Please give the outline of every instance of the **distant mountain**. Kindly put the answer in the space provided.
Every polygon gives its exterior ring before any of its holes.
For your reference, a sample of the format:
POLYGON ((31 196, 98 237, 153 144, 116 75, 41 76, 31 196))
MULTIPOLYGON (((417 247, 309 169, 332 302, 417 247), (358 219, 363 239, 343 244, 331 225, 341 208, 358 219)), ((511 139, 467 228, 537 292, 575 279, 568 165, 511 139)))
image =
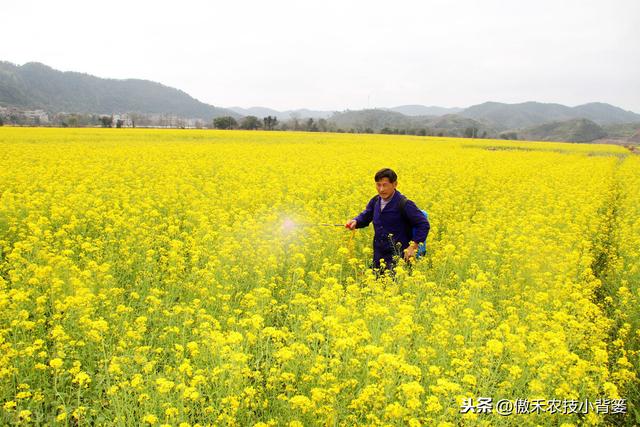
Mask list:
POLYGON ((294 117, 299 118, 311 118, 318 119, 323 118, 325 119, 331 116, 335 112, 329 111, 323 111, 303 109, 280 111, 265 107, 252 107, 248 108, 236 107, 231 107, 228 109, 244 116, 252 115, 261 118, 268 116, 274 116, 281 121, 285 121, 294 117))
POLYGON ((200 102, 182 91, 152 81, 133 79, 120 80, 100 78, 86 74, 74 72, 62 72, 40 63, 29 63, 19 66, 6 62, 0 62, 0 105, 17 107, 27 109, 40 109, 53 113, 63 112, 104 114, 134 112, 148 114, 173 114, 188 118, 198 118, 208 120, 214 117, 228 115, 239 117, 237 113, 200 102))
POLYGON ((396 112, 380 109, 370 109, 368 110, 348 111, 334 114, 329 121, 334 127, 345 130, 354 130, 360 132, 368 130, 375 132, 399 130, 405 130, 414 133, 419 130, 424 130, 426 135, 464 136, 468 129, 475 129, 476 135, 497 136, 497 132, 484 124, 472 119, 453 114, 449 114, 442 116, 409 116, 396 112))
POLYGON ((326 119, 332 116, 336 112, 334 111, 311 110, 303 108, 302 109, 290 110, 285 111, 289 116, 293 118, 294 116, 298 118, 315 118, 317 119, 322 118, 326 119))
POLYGON ((122 113, 163 114, 209 121, 214 117, 231 116, 237 119, 250 115, 259 117, 274 116, 287 128, 286 121, 296 118, 304 122, 308 118, 328 120, 320 124, 322 129, 364 132, 405 133, 428 135, 497 137, 506 135, 529 139, 568 141, 588 141, 604 137, 624 139, 630 138, 640 129, 640 115, 605 103, 594 102, 574 107, 550 103, 528 102, 513 104, 490 102, 474 105, 465 109, 418 105, 405 105, 389 108, 337 112, 303 109, 280 111, 267 107, 233 108, 220 108, 201 102, 180 90, 147 80, 129 79, 123 80, 105 79, 77 72, 62 72, 39 63, 28 63, 21 66, 0 61, 0 107, 14 107, 27 110, 41 109, 49 113, 117 114, 122 113))
POLYGON ((519 104, 506 104, 494 102, 487 102, 482 104, 471 106, 460 113, 460 115, 491 124, 501 129, 515 129, 534 126, 551 121, 567 120, 573 118, 570 108, 559 104, 545 104, 534 102, 530 102, 519 104))
POLYGON ((279 111, 270 108, 264 107, 257 107, 244 108, 240 107, 229 107, 228 109, 237 113, 243 116, 255 116, 261 118, 268 116, 276 116, 280 121, 284 119, 285 114, 279 111))
POLYGON ((463 136, 465 132, 468 128, 475 129, 478 136, 483 134, 484 132, 486 136, 493 137, 498 133, 494 129, 478 121, 455 114, 448 114, 433 119, 428 122, 429 126, 437 131, 441 130, 445 131, 444 135, 459 136, 463 136))
POLYGON ((593 102, 574 107, 573 110, 577 116, 591 120, 601 125, 606 124, 617 124, 633 122, 640 122, 640 115, 605 103, 593 102))
POLYGON ((596 123, 587 119, 571 119, 566 121, 552 122, 525 129, 522 131, 518 132, 519 139, 543 141, 589 142, 607 136, 606 132, 596 123))
POLYGON ((338 128, 346 130, 353 129, 357 131, 364 131, 368 129, 377 132, 385 128, 390 128, 407 129, 416 126, 421 120, 407 116, 403 114, 380 109, 366 109, 353 111, 349 110, 340 113, 336 113, 328 120, 338 128))
POLYGON ((550 122, 564 121, 583 118, 588 119, 600 125, 612 123, 620 123, 640 121, 640 115, 608 104, 600 103, 590 103, 575 107, 570 107, 559 104, 552 104, 533 102, 528 102, 517 104, 509 104, 493 102, 487 102, 482 104, 471 106, 458 114, 489 124, 501 130, 527 128, 550 122))
POLYGON ((456 114, 464 110, 461 108, 448 108, 436 106, 412 105, 405 105, 385 109, 391 111, 397 112, 409 116, 442 116, 448 114, 456 114))

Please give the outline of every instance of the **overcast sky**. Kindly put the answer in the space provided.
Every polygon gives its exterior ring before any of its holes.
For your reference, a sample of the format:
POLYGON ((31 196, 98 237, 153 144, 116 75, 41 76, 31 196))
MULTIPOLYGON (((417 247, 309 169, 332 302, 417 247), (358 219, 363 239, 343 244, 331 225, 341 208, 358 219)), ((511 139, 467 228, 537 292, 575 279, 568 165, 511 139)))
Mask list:
POLYGON ((22 0, 2 3, 0 59, 19 64, 35 60, 65 71, 78 71, 109 78, 143 78, 181 89, 200 100, 218 106, 266 106, 282 110, 298 108, 337 110, 382 107, 415 104, 463 107, 487 101, 514 103, 528 101, 554 102, 572 106, 595 101, 606 102, 640 113, 640 0, 509 0, 337 1, 307 2, 300 0, 234 1, 40 1, 22 0))

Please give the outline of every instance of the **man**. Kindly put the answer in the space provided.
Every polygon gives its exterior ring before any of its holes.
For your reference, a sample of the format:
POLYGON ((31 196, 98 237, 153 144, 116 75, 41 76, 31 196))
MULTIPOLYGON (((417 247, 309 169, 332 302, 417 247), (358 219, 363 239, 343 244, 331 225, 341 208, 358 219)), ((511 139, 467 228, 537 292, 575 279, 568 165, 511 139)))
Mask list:
POLYGON ((419 243, 425 242, 430 228, 429 222, 425 216, 417 207, 414 202, 407 199, 397 189, 397 176, 395 172, 387 167, 377 172, 374 177, 378 194, 369 201, 364 211, 346 223, 345 227, 352 229, 367 227, 373 221, 375 232, 373 244, 374 253, 373 266, 376 270, 381 267, 380 262, 382 258, 387 269, 392 270, 395 265, 394 255, 404 254, 404 259, 408 260, 416 255, 419 243))

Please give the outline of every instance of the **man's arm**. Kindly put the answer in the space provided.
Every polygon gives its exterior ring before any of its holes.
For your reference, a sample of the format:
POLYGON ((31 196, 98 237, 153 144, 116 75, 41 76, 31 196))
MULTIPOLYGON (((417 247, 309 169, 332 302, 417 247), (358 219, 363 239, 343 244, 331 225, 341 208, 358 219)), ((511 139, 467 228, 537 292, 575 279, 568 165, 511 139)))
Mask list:
POLYGON ((376 196, 371 199, 367 205, 364 211, 363 211, 356 217, 353 219, 357 222, 355 228, 362 228, 366 227, 370 224, 373 219, 374 208, 376 201, 376 196))
POLYGON ((422 211, 420 211, 413 201, 407 200, 405 207, 406 216, 410 223, 415 229, 415 235, 413 239, 416 243, 420 243, 425 242, 429 232, 430 228, 430 224, 425 216, 422 211))

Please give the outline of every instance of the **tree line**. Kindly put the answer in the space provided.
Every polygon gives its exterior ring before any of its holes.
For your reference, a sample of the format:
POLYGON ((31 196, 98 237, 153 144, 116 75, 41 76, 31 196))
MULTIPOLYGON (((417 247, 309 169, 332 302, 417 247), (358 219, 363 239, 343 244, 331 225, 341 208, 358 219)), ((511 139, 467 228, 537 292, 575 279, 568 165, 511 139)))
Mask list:
POLYGON ((214 118, 212 122, 212 128, 226 130, 234 129, 251 130, 276 130, 285 131, 289 130, 298 131, 323 132, 345 132, 339 129, 333 124, 325 119, 303 118, 293 117, 285 121, 280 121, 274 116, 266 116, 261 119, 256 116, 249 115, 244 117, 238 121, 233 116, 225 116, 214 118))
POLYGON ((110 115, 58 113, 52 116, 48 124, 41 123, 37 120, 22 118, 18 116, 0 115, 0 126, 6 125, 31 126, 88 127, 120 128, 127 127, 210 128, 226 130, 238 129, 242 130, 293 131, 380 134, 427 136, 445 136, 471 138, 494 138, 514 140, 518 140, 518 134, 512 131, 502 132, 496 135, 488 135, 486 131, 481 131, 476 127, 470 127, 455 129, 449 129, 418 127, 385 127, 381 129, 375 129, 363 126, 351 127, 353 126, 341 127, 334 122, 323 118, 318 119, 293 117, 287 120, 280 120, 274 116, 268 116, 261 118, 251 115, 237 119, 231 116, 216 117, 209 122, 198 120, 192 123, 173 115, 158 115, 154 116, 132 113, 126 114, 126 121, 110 115))

